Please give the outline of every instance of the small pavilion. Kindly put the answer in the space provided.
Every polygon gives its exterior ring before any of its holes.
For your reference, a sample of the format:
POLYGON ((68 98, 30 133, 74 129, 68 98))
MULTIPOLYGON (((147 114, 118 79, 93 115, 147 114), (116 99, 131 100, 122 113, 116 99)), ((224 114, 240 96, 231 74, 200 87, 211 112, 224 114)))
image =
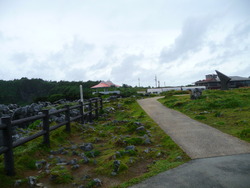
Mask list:
POLYGON ((109 81, 104 82, 106 81, 101 81, 100 83, 96 85, 91 87, 91 89, 96 89, 96 92, 93 92, 93 94, 97 93, 106 94, 120 94, 120 91, 116 90, 109 90, 112 88, 116 88, 120 87, 120 86, 113 83, 112 81, 108 80, 109 81), (97 89, 100 89, 104 91, 100 91, 97 89))

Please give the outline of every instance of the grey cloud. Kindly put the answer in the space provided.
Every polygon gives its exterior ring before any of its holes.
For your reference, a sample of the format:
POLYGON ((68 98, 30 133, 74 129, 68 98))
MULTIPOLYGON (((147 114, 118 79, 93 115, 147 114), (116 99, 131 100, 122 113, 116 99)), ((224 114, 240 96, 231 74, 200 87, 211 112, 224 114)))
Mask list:
POLYGON ((65 77, 66 75, 67 80, 72 80, 77 81, 84 80, 88 80, 87 75, 87 71, 89 70, 83 69, 78 68, 76 69, 77 68, 67 71, 65 77))
POLYGON ((176 39, 173 45, 169 47, 165 47, 161 52, 160 57, 160 61, 163 63, 167 63, 178 59, 183 57, 187 58, 190 53, 199 51, 203 46, 205 42, 205 36, 207 32, 209 25, 211 21, 207 17, 205 18, 194 18, 186 20, 186 21, 183 26, 181 33, 176 39))
POLYGON ((56 64, 59 67, 66 69, 73 63, 79 63, 85 58, 86 54, 93 50, 94 49, 94 45, 87 43, 84 41, 76 37, 75 36, 73 40, 71 43, 64 45, 63 49, 60 50, 60 51, 53 53, 51 53, 47 60, 48 62, 56 64))
POLYGON ((135 79, 133 77, 133 73, 137 71, 138 71, 138 65, 136 63, 144 58, 143 57, 142 55, 128 55, 123 59, 122 63, 118 66, 113 68, 111 72, 111 74, 114 78, 116 80, 119 82, 125 83, 129 80, 135 79))
POLYGON ((21 53, 16 53, 11 56, 10 59, 10 60, 19 64, 23 64, 23 63, 27 62, 27 60, 33 56, 31 53, 19 52, 21 53))

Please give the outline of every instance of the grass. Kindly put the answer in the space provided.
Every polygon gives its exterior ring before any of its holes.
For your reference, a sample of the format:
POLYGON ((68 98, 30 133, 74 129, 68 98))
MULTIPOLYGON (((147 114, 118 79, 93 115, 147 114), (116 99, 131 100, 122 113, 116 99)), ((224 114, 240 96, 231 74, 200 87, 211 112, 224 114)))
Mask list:
POLYGON ((102 117, 97 121, 92 124, 83 125, 76 123, 72 123, 72 132, 69 134, 65 132, 63 127, 51 133, 51 148, 47 148, 40 144, 43 140, 39 138, 15 149, 15 164, 17 175, 13 177, 8 177, 3 174, 3 156, 0 156, 0 187, 13 187, 15 180, 22 179, 22 186, 27 186, 27 176, 37 176, 38 182, 42 182, 46 187, 59 187, 63 186, 72 187, 82 185, 86 187, 96 187, 95 178, 101 179, 104 187, 127 187, 159 173, 175 167, 186 162, 190 159, 154 121, 148 117, 138 104, 134 98, 128 98, 126 99, 120 99, 109 103, 105 103, 102 117), (63 158, 69 161, 76 158, 79 168, 74 169, 69 165, 62 166, 57 164, 58 158, 63 158), (40 160, 44 160, 51 165, 49 168, 50 172, 46 173, 45 168, 37 169, 35 163, 40 160), (79 147, 85 143, 93 143, 94 150, 90 151, 84 151, 79 147), (66 154, 54 154, 54 158, 50 158, 51 150, 56 151, 63 147, 66 154), (116 174, 112 173, 114 170, 114 163, 117 159, 120 165, 116 174), (80 156, 84 155, 88 158, 88 162, 80 156), (73 153, 72 145, 78 146, 73 153), (129 146, 135 146, 131 149, 125 149, 129 146))
POLYGON ((158 100, 163 104, 170 108, 177 110, 187 115, 192 118, 201 122, 207 124, 224 132, 232 135, 248 142, 250 142, 250 88, 239 88, 241 89, 236 89, 224 91, 220 90, 209 90, 203 91, 203 94, 201 98, 196 100, 190 100, 190 96, 184 96, 180 97, 174 96, 174 92, 168 94, 163 98, 158 100))

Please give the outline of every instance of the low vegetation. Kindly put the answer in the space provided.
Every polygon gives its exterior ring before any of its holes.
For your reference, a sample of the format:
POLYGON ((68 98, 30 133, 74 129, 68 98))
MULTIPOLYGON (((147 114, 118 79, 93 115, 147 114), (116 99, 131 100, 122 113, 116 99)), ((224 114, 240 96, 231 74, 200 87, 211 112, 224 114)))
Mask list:
POLYGON ((250 142, 250 88, 239 88, 241 89, 236 89, 224 91, 220 90, 209 90, 203 91, 203 94, 201 98, 196 100, 190 100, 190 96, 186 95, 178 96, 176 92, 172 92, 166 93, 164 98, 158 100, 168 107, 179 111, 187 115, 192 118, 201 122, 207 124, 224 132, 232 135, 246 141, 250 142))
POLYGON ((190 158, 159 128, 155 122, 150 119, 137 103, 135 98, 128 98, 115 100, 104 104, 104 111, 99 120, 92 123, 83 125, 76 123, 72 123, 72 132, 69 134, 65 132, 63 127, 51 133, 51 148, 44 147, 41 143, 43 138, 39 138, 24 145, 16 148, 14 153, 15 159, 16 176, 10 177, 4 175, 3 164, 3 156, 0 156, 0 187, 12 187, 17 181, 20 187, 27 187, 29 183, 27 177, 34 176, 38 182, 48 187, 95 187, 99 186, 106 187, 127 187, 168 169, 173 168, 184 163, 190 158), (90 149, 84 149, 87 145, 90 149))

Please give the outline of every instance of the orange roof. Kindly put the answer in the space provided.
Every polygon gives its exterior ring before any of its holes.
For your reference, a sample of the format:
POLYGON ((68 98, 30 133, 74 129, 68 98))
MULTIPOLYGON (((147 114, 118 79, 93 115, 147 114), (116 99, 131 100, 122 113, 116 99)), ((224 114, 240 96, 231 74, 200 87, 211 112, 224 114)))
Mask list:
POLYGON ((100 82, 100 83, 96 85, 91 87, 92 88, 104 88, 113 87, 111 86, 116 87, 121 87, 118 85, 116 85, 110 81, 105 82, 104 81, 100 82))

